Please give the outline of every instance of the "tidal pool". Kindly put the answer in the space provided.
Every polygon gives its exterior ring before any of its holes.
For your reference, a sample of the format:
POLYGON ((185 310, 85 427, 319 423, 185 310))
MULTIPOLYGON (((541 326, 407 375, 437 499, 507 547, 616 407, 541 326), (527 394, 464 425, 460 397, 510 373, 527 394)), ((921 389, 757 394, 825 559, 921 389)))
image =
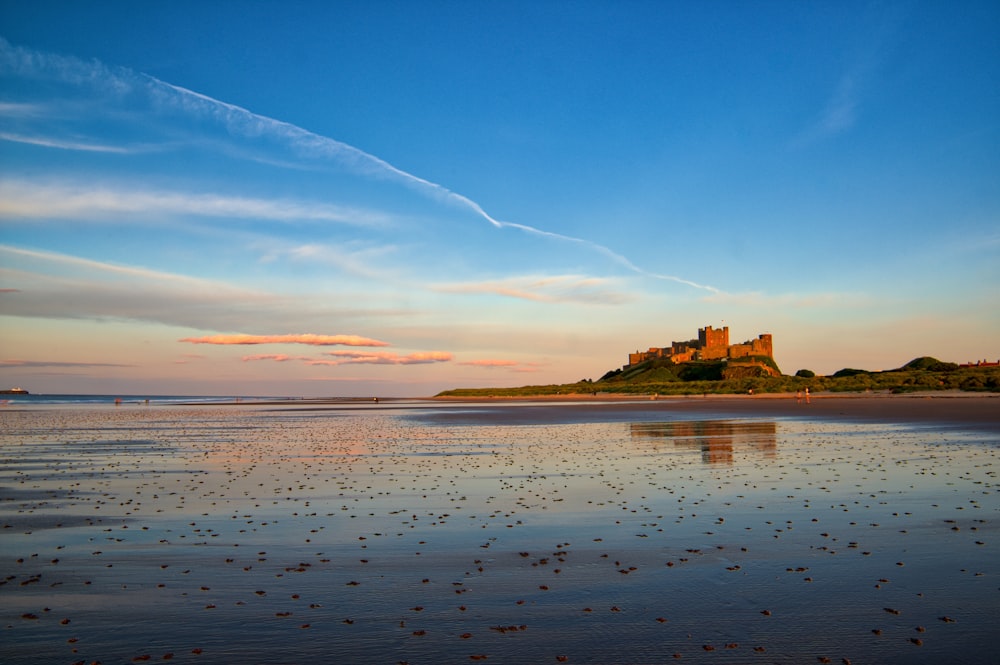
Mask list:
POLYGON ((996 434, 971 430, 788 418, 685 418, 683 411, 639 411, 613 417, 579 410, 568 418, 518 418, 518 405, 486 412, 474 406, 403 404, 323 409, 266 405, 34 408, 0 410, 0 562, 0 659, 5 663, 123 663, 167 660, 180 663, 549 663, 709 663, 993 663, 1000 602, 996 434))

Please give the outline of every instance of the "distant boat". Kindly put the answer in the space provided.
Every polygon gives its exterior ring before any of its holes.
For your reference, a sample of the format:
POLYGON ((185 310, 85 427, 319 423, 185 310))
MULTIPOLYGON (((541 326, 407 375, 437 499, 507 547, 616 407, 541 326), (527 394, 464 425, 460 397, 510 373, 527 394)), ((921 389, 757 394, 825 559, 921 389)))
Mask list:
POLYGON ((19 387, 15 387, 13 388, 0 390, 0 394, 13 395, 30 395, 29 391, 19 387))

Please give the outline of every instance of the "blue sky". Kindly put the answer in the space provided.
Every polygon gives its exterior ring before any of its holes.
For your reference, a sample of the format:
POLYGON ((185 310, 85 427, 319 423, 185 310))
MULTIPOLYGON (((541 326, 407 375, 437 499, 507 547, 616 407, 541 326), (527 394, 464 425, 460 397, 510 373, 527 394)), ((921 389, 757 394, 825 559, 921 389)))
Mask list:
POLYGON ((35 2, 0 3, 0 381, 41 392, 341 395, 427 395, 450 387, 543 384, 597 377, 626 362, 628 352, 692 338, 703 325, 729 326, 733 343, 771 332, 782 370, 889 369, 924 354, 959 362, 1000 356, 1000 7, 994 2, 300 2, 35 2))

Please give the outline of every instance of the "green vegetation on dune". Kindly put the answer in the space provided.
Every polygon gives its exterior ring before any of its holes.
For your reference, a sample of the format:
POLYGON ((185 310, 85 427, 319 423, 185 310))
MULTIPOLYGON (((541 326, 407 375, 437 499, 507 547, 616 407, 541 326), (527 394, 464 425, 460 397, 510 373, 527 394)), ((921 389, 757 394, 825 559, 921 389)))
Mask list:
POLYGON ((959 369, 959 365, 948 362, 943 362, 933 357, 925 356, 911 361, 896 371, 909 370, 926 370, 936 372, 947 372, 959 369))
POLYGON ((459 397, 518 397, 584 394, 652 395, 745 394, 752 390, 755 394, 809 391, 851 392, 888 391, 899 393, 921 391, 954 390, 988 392, 1000 392, 1000 367, 963 367, 929 357, 921 357, 897 369, 877 372, 846 368, 827 376, 817 376, 809 370, 799 370, 795 376, 742 376, 738 378, 723 378, 723 369, 742 366, 753 367, 758 358, 746 359, 742 362, 706 361, 676 364, 664 359, 654 359, 626 368, 610 371, 595 382, 587 379, 571 384, 501 388, 458 389, 442 392, 438 396, 459 397))

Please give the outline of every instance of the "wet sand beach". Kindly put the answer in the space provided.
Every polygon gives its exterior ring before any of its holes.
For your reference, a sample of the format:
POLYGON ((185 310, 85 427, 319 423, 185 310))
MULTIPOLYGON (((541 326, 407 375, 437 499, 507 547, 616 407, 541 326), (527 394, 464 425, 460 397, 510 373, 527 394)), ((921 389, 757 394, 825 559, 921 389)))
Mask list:
POLYGON ((736 417, 776 417, 819 418, 837 421, 862 421, 951 425, 1000 431, 1000 394, 939 392, 894 395, 887 393, 825 393, 809 395, 789 393, 752 395, 649 396, 574 395, 527 398, 435 398, 444 401, 479 404, 500 403, 571 404, 581 411, 608 408, 617 411, 641 411, 653 408, 647 401, 667 404, 679 411, 692 414, 726 414, 736 417))
POLYGON ((146 662, 527 663, 884 663, 997 662, 995 619, 1000 603, 997 398, 989 396, 811 397, 807 405, 791 397, 618 399, 308 401, 186 406, 0 408, 0 563, 0 658, 6 663, 146 662))

